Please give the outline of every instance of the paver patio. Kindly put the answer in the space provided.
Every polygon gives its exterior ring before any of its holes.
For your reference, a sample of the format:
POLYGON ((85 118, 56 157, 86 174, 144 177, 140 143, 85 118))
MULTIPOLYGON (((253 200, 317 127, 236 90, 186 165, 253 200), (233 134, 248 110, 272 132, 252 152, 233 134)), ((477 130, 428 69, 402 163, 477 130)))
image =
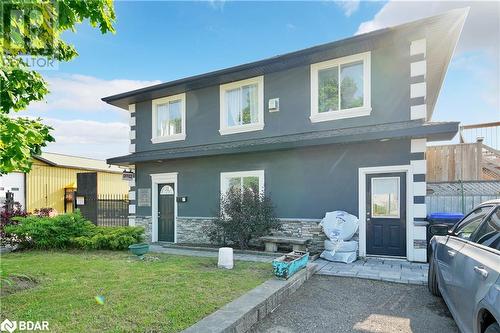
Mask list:
POLYGON ((331 262, 320 258, 314 262, 320 266, 320 270, 315 274, 324 275, 354 277, 385 281, 401 283, 420 284, 427 284, 428 263, 415 263, 404 260, 394 259, 370 258, 360 259, 350 264, 335 262, 331 262))

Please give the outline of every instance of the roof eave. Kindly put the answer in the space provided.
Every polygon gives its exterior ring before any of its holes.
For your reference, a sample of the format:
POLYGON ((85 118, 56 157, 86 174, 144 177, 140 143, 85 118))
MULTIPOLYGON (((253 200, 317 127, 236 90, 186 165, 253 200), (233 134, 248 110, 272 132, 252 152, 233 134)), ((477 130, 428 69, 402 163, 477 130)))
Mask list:
POLYGON ((268 143, 266 138, 255 140, 251 143, 243 144, 239 147, 233 148, 220 148, 217 144, 213 144, 211 149, 205 149, 181 152, 177 152, 170 150, 150 151, 132 154, 108 159, 107 163, 112 164, 126 166, 141 162, 167 160, 218 155, 246 153, 287 149, 304 148, 311 146, 325 145, 330 144, 342 144, 369 141, 377 141, 391 139, 414 138, 427 138, 428 141, 442 141, 452 139, 458 131, 459 122, 431 123, 423 123, 415 121, 411 121, 413 127, 400 127, 393 130, 387 130, 359 133, 352 133, 344 135, 317 138, 304 140, 304 139, 291 140, 286 142, 268 143))

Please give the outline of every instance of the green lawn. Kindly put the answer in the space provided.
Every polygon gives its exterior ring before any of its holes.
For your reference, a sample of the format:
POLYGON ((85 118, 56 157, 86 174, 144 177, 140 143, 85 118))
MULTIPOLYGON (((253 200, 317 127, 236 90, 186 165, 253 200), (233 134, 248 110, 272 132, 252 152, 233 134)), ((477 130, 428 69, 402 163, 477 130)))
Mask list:
MULTIPOLYGON (((13 320, 48 320, 50 332, 174 332, 183 330, 217 309, 268 279, 272 276, 270 264, 243 262, 236 262, 233 270, 216 269, 216 259, 152 254, 157 260, 138 261, 125 252, 95 251, 97 252, 24 252, 2 255, 0 264, 2 275, 23 274, 34 278, 38 283, 36 287, 1 296, 1 319, 6 318, 13 320), (100 295, 105 297, 104 305, 98 304, 94 298, 100 295)), ((1 288, 9 287, 4 283, 1 288)))

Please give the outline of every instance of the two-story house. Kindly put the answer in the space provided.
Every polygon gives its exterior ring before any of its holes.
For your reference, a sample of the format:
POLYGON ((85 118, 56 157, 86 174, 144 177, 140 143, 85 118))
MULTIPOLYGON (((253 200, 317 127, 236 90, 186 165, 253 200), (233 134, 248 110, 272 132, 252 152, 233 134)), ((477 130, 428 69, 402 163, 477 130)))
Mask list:
POLYGON ((162 241, 184 243, 208 243, 204 228, 217 214, 221 196, 229 187, 256 184, 272 198, 285 233, 313 237, 315 246, 323 246, 318 222, 328 211, 343 210, 360 217, 359 256, 385 256, 404 257, 411 261, 426 261, 426 168, 425 153, 427 141, 451 139, 457 132, 459 122, 430 122, 439 91, 467 14, 467 10, 453 10, 440 15, 263 60, 103 98, 105 102, 130 111, 130 155, 108 159, 109 164, 134 166, 136 175, 131 192, 130 224, 145 226, 150 242, 162 241))

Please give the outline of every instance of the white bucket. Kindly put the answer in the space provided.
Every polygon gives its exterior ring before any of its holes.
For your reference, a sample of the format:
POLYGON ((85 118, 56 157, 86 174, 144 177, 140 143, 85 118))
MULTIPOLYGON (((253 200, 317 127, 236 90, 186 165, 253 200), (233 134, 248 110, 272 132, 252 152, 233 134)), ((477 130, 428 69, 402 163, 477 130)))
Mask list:
POLYGON ((228 247, 221 247, 223 248, 219 248, 218 263, 218 267, 221 268, 232 269, 234 265, 233 262, 233 249, 228 247))

